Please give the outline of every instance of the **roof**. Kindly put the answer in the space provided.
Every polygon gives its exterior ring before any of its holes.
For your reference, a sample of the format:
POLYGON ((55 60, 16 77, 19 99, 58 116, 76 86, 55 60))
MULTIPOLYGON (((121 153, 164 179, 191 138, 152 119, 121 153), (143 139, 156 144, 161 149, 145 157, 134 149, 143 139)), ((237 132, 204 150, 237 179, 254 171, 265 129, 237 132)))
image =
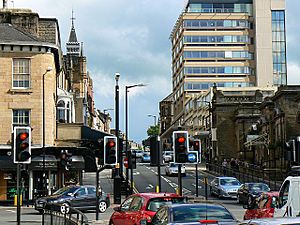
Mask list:
POLYGON ((148 199, 153 198, 168 197, 183 197, 174 193, 161 193, 151 192, 149 193, 138 193, 133 195, 136 196, 141 196, 148 199))
POLYGON ((68 42, 73 43, 78 43, 78 42, 75 29, 73 25, 70 32, 70 33, 68 42))
POLYGON ((0 42, 38 42, 42 41, 37 38, 17 28, 12 26, 11 24, 5 23, 0 23, 0 42))

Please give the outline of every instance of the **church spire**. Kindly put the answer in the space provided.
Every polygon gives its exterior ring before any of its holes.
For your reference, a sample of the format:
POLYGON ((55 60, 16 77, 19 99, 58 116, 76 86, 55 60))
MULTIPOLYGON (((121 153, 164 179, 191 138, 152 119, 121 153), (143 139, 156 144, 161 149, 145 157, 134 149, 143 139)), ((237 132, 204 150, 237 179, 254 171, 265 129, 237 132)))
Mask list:
POLYGON ((75 18, 74 16, 74 12, 72 8, 72 15, 71 19, 72 23, 71 24, 71 29, 68 42, 66 43, 67 53, 67 54, 74 55, 80 55, 80 44, 77 39, 74 23, 75 18))

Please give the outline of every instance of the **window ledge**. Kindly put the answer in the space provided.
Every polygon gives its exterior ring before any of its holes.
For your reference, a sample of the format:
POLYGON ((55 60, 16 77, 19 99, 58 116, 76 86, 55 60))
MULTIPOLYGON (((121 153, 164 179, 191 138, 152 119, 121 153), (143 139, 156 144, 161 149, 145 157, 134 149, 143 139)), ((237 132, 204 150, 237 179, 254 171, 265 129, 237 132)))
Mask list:
POLYGON ((27 89, 9 89, 8 92, 14 94, 31 94, 33 92, 31 88, 27 89))

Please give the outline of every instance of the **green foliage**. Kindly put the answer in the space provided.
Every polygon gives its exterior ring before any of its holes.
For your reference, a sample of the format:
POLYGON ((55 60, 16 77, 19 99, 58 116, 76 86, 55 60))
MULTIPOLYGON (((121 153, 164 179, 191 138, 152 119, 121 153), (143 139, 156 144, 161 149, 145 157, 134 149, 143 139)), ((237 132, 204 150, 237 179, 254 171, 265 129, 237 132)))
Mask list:
POLYGON ((159 125, 155 125, 157 126, 150 126, 147 131, 147 135, 150 136, 155 135, 159 135, 159 125))

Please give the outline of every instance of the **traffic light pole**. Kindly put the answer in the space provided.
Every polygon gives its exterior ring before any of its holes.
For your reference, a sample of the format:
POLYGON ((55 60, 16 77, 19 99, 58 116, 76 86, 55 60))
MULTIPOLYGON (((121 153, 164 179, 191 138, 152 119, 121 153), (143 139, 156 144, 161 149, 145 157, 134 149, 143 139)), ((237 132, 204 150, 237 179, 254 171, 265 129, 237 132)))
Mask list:
POLYGON ((21 218, 21 214, 20 199, 20 168, 21 164, 19 162, 17 165, 17 225, 20 225, 21 218))
POLYGON ((195 170, 196 178, 196 197, 200 196, 199 195, 199 187, 198 187, 199 185, 198 178, 199 180, 198 175, 198 164, 199 163, 195 164, 195 168, 196 172, 195 170))
POLYGON ((96 220, 100 219, 99 218, 99 198, 100 200, 99 191, 99 172, 100 172, 97 166, 96 175, 96 220))
POLYGON ((182 195, 182 179, 181 166, 182 168, 181 164, 178 164, 178 185, 179 193, 178 193, 181 197, 182 195))

